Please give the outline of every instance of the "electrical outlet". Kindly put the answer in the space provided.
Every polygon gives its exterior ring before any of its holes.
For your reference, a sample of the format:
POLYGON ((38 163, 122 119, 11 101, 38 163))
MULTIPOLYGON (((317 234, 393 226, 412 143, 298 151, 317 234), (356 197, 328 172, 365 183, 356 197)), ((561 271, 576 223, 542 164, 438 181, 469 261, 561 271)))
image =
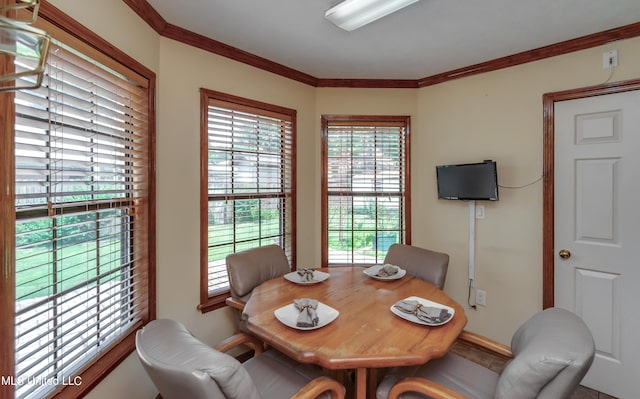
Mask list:
POLYGON ((486 291, 484 290, 478 290, 480 289, 476 290, 476 302, 475 300, 476 305, 486 306, 486 291))
POLYGON ((603 53, 603 68, 608 69, 608 68, 617 67, 618 65, 618 55, 617 50, 611 50, 603 53))
POLYGON ((475 208, 475 215, 476 219, 485 219, 485 206, 483 205, 477 205, 475 208))

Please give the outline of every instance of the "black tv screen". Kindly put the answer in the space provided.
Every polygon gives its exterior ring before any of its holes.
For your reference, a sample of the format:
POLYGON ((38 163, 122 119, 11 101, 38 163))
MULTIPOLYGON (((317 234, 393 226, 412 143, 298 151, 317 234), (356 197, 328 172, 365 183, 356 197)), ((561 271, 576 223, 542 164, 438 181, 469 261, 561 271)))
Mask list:
POLYGON ((492 161, 485 161, 481 163, 456 164, 452 165, 442 165, 436 166, 438 196, 439 199, 459 200, 489 200, 494 201, 498 200, 498 188, 496 162, 492 161))

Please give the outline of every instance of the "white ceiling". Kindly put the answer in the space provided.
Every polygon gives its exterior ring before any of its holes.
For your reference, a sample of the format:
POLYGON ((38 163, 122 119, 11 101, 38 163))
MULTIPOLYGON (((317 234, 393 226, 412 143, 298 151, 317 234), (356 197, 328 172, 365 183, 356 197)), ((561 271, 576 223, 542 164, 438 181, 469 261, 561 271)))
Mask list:
POLYGON ((423 0, 373 23, 351 32, 343 31, 324 18, 324 12, 340 0, 147 0, 150 5, 169 23, 318 78, 367 79, 418 79, 579 37, 634 23, 640 22, 640 0, 423 0))

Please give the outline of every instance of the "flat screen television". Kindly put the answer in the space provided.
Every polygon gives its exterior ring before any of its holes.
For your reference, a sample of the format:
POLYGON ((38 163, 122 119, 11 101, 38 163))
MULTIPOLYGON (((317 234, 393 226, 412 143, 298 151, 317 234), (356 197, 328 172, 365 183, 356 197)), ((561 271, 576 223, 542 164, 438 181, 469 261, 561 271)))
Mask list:
POLYGON ((480 163, 441 165, 436 166, 438 198, 452 200, 483 200, 498 201, 498 188, 496 162, 488 160, 480 163))

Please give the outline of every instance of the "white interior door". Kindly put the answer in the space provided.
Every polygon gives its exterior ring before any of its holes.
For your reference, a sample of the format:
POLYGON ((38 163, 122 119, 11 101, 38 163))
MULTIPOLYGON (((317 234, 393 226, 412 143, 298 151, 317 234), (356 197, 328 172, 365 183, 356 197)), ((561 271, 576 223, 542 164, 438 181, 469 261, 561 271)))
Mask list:
POLYGON ((583 381, 584 385, 623 399, 640 399, 640 228, 640 90, 557 102, 554 107, 554 197, 555 305, 573 311, 582 317, 593 333, 597 351, 593 366, 583 381))

